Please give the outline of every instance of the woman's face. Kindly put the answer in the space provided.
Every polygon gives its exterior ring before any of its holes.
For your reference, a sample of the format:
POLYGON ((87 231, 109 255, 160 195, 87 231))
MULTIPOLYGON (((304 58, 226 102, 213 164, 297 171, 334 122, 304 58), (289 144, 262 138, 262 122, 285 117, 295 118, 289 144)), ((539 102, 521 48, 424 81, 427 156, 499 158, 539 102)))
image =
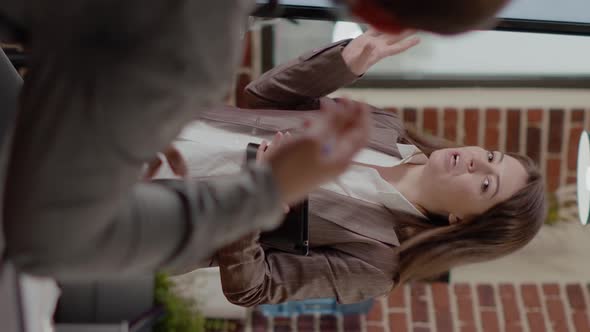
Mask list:
POLYGON ((527 172, 523 165, 516 159, 497 151, 488 151, 478 147, 463 147, 459 148, 438 150, 432 153, 424 170, 422 183, 429 186, 427 198, 431 207, 431 212, 448 215, 451 223, 470 219, 483 213, 495 205, 509 198, 525 186, 528 176, 527 172))

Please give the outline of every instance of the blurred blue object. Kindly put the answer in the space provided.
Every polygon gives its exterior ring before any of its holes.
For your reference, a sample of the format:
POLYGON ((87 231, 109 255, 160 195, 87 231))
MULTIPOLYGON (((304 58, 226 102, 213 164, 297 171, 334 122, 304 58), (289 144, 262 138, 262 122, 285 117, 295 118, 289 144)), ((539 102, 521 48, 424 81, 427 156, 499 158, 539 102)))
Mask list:
POLYGON ((273 305, 260 305, 258 308, 263 315, 269 317, 290 317, 294 315, 313 314, 340 314, 344 315, 351 314, 367 314, 373 305, 373 299, 353 304, 338 304, 335 299, 316 299, 314 300, 296 301, 273 305))

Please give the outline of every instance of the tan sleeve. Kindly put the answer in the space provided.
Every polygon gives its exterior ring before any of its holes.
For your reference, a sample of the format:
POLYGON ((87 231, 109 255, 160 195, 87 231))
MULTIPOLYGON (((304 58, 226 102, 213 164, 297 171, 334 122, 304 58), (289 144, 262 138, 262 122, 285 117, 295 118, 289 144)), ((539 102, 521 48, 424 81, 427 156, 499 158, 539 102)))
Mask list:
POLYGON ((263 249, 258 243, 258 235, 253 235, 225 248, 218 253, 217 258, 220 269, 223 291, 229 301, 235 304, 248 307, 260 304, 272 304, 295 300, 326 298, 336 298, 339 303, 356 303, 388 292, 393 287, 393 280, 382 271, 360 259, 333 248, 313 250, 309 256, 303 256, 263 249))
POLYGON ((319 99, 346 85, 353 83, 359 77, 350 71, 342 56, 342 50, 350 41, 346 40, 329 45, 320 49, 309 52, 285 64, 279 66, 267 72, 246 87, 246 98, 249 108, 265 108, 301 110, 319 109, 319 99))

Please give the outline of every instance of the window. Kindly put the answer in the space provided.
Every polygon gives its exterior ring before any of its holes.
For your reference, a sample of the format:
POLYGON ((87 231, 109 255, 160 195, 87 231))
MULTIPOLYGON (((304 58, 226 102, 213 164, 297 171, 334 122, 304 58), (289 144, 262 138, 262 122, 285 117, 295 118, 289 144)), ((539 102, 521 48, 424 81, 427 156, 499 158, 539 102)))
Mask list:
MULTIPOLYGON (((365 76, 365 81, 387 81, 402 80, 426 83, 430 81, 463 82, 480 83, 503 81, 507 84, 521 85, 525 81, 532 83, 559 86, 567 83, 575 86, 590 87, 590 36, 584 36, 498 31, 477 31, 458 36, 448 37, 437 36, 430 34, 421 34, 422 42, 412 50, 385 60, 373 67, 365 76)), ((335 35, 339 38, 350 32, 350 37, 354 37, 354 29, 350 29, 350 23, 345 24, 347 29, 335 29, 336 23, 327 21, 299 20, 295 22, 281 19, 274 24, 274 36, 272 43, 273 65, 285 62, 307 51, 331 43, 335 35)))

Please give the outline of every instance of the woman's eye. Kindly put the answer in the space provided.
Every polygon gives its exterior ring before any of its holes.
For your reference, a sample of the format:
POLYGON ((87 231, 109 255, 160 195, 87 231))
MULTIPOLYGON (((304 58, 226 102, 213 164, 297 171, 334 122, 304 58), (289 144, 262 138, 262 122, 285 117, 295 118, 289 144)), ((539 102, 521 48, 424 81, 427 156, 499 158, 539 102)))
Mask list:
POLYGON ((482 192, 486 193, 490 185, 489 180, 490 179, 486 178, 483 183, 482 186, 482 192))
POLYGON ((488 161, 491 162, 494 160, 494 153, 490 151, 488 153, 488 161))

